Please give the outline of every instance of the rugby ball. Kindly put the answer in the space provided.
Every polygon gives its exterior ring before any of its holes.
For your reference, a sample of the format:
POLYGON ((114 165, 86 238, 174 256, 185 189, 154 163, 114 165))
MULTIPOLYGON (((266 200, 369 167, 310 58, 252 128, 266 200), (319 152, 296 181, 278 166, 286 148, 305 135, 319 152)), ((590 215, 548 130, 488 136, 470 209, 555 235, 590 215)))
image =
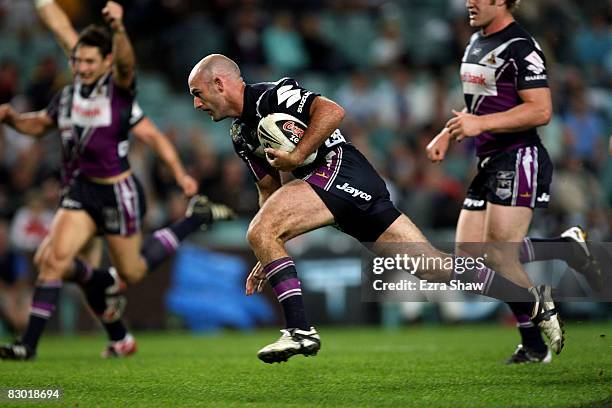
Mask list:
MULTIPOLYGON (((272 148, 289 152, 293 151, 295 147, 301 140, 307 128, 306 124, 291 115, 283 113, 272 113, 260 120, 257 129, 257 135, 261 145, 265 148, 272 148)), ((317 150, 308 156, 301 166, 307 165, 313 162, 317 154, 317 150)))

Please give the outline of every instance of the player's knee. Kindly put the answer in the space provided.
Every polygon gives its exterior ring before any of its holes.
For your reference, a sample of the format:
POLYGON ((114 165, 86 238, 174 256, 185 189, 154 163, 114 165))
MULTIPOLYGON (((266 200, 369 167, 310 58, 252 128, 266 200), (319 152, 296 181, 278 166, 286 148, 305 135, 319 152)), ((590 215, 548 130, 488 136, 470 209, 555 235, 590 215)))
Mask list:
POLYGON ((61 279, 64 275, 69 265, 69 257, 63 257, 55 251, 51 250, 45 253, 39 261, 39 270, 38 279, 43 281, 61 279))
POLYGON ((262 247, 267 241, 268 243, 270 239, 274 239, 274 234, 271 234, 271 228, 264 222, 262 222, 260 218, 256 217, 252 221, 249 226, 247 233, 247 239, 251 247, 262 247))

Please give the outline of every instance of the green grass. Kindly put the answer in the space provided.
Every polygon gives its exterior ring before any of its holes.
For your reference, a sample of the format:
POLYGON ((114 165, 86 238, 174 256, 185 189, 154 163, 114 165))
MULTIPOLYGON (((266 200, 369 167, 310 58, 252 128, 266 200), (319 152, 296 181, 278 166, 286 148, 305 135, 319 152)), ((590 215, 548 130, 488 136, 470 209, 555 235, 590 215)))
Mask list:
MULTIPOLYGON (((105 342, 101 336, 75 337, 68 338, 48 336, 43 339, 37 360, 33 362, 0 362, 0 387, 36 388, 61 387, 64 394, 61 403, 16 403, 11 406, 34 406, 179 407, 210 406, 221 407, 244 406, 278 407, 301 406, 359 407, 365 406, 416 407, 594 407, 612 406, 612 325, 573 324, 568 327, 568 337, 565 350, 548 365, 507 366, 502 363, 515 348, 517 335, 512 328, 486 325, 431 327, 416 327, 390 332, 378 329, 343 329, 321 328, 323 348, 315 358, 294 357, 284 364, 266 365, 256 359, 255 351, 277 337, 278 332, 266 331, 245 334, 231 333, 198 337, 187 334, 138 334, 139 352, 129 359, 103 360, 97 356, 105 342)), ((0 401, 0 406, 7 406, 6 401, 0 401)))

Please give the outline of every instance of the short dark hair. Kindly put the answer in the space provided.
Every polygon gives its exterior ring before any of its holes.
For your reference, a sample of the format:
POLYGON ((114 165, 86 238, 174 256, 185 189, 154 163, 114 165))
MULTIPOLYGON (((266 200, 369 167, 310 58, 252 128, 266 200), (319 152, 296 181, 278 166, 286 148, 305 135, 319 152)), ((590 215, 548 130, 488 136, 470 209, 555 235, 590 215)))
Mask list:
POLYGON ((106 28, 102 26, 92 24, 88 26, 80 32, 75 48, 82 45, 97 47, 100 51, 103 58, 112 53, 112 42, 110 34, 106 28))
POLYGON ((508 10, 513 11, 517 8, 521 0, 506 0, 506 6, 508 10))

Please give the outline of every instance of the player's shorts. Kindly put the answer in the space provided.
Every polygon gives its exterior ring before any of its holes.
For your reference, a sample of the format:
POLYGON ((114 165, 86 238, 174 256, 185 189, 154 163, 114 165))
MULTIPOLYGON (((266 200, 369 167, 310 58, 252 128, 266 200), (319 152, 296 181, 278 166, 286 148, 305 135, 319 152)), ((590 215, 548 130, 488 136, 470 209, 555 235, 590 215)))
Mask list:
POLYGON ((362 242, 375 242, 380 236, 401 214, 391 202, 389 193, 383 180, 365 157, 353 146, 349 144, 341 144, 328 153, 325 162, 303 178, 311 186, 334 216, 337 228, 362 242))
POLYGON ((98 229, 98 234, 116 234, 128 236, 140 231, 142 220, 146 212, 146 204, 143 189, 139 182, 134 176, 130 176, 114 184, 104 184, 96 183, 83 176, 79 176, 75 179, 62 199, 60 204, 61 208, 72 210, 85 210, 93 219, 98 229))
POLYGON ((546 150, 542 144, 522 147, 507 152, 503 152, 495 155, 481 158, 478 164, 478 172, 468 188, 467 196, 463 203, 463 209, 476 211, 485 210, 488 202, 500 205, 536 208, 546 208, 550 200, 550 185, 552 181, 553 165, 546 150))

